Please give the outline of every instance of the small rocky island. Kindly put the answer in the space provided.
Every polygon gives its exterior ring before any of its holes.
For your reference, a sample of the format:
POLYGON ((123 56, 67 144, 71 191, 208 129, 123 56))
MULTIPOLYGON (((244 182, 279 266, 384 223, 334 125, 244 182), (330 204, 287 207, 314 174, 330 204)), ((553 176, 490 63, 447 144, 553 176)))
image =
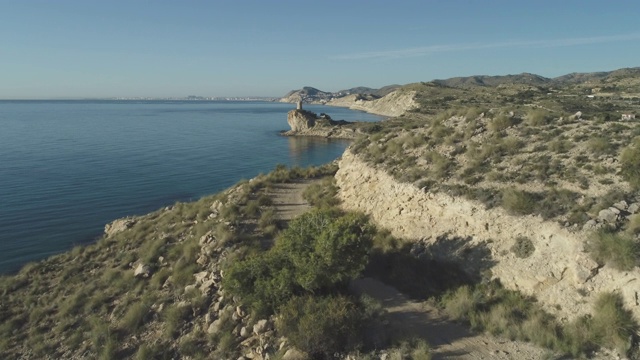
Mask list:
POLYGON ((287 121, 291 129, 282 133, 282 135, 289 136, 308 136, 333 138, 354 139, 359 132, 359 123, 350 122, 343 120, 333 120, 329 115, 322 113, 320 115, 302 108, 302 101, 297 101, 297 108, 288 112, 287 117, 287 121))

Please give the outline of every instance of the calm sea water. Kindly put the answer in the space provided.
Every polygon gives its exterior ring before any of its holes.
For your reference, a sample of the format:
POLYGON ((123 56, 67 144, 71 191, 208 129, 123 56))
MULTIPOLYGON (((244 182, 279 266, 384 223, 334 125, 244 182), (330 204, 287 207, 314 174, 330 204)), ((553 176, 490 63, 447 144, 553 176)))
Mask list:
MULTIPOLYGON (((0 273, 15 271, 25 263, 67 250, 76 245, 90 242, 100 235, 106 223, 123 216, 146 213, 178 201, 194 200, 206 194, 214 193, 232 185, 239 180, 272 170, 278 164, 306 166, 326 163, 340 156, 349 142, 312 138, 289 138, 279 136, 279 131, 288 129, 286 114, 294 106, 290 104, 259 102, 62 101, 0 101, 0 273)), ((333 118, 355 121, 378 121, 381 117, 341 108, 308 105, 307 109, 318 113, 325 112, 333 118)))

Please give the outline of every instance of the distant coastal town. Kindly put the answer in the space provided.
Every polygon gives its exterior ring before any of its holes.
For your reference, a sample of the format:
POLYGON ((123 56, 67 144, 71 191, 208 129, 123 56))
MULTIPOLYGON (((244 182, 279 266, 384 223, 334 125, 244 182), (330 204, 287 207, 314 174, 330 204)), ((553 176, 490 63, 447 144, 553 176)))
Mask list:
POLYGON ((134 101, 139 101, 143 100, 148 101, 154 100, 161 101, 275 101, 279 99, 278 97, 207 97, 190 95, 185 97, 168 97, 164 98, 156 97, 117 97, 107 98, 104 100, 116 100, 125 101, 129 100, 134 101))

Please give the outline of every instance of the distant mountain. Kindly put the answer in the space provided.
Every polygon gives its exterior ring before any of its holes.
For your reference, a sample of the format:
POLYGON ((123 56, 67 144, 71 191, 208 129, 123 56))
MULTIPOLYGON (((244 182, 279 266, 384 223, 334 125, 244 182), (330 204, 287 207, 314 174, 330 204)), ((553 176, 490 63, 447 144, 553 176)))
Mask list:
POLYGON ((521 73, 523 74, 496 76, 487 76, 483 75, 479 76, 458 77, 442 80, 433 80, 433 83, 444 86, 458 88, 462 88, 478 86, 484 86, 493 87, 505 84, 521 84, 537 86, 541 86, 549 83, 553 80, 539 75, 528 73, 521 73))
POLYGON ((279 102, 296 102, 300 100, 311 103, 312 102, 325 102, 335 98, 339 98, 354 94, 361 95, 370 100, 383 97, 401 87, 400 85, 391 85, 378 89, 360 86, 335 92, 327 92, 308 86, 298 90, 293 90, 287 93, 279 102))
POLYGON ((572 73, 554 78, 552 82, 565 85, 578 84, 589 82, 612 80, 618 80, 625 77, 640 77, 640 67, 635 67, 633 68, 625 68, 607 72, 576 73, 572 73))

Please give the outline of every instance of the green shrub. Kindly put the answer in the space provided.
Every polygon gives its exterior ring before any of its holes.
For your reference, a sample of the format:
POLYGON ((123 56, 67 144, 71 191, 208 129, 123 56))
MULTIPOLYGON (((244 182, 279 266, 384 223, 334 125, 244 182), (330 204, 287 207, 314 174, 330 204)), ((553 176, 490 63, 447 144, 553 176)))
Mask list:
POLYGON ((364 215, 353 213, 342 215, 331 209, 317 209, 306 213, 291 221, 288 228, 280 233, 273 248, 265 253, 240 261, 232 263, 227 270, 224 280, 226 289, 240 296, 257 311, 273 311, 294 295, 299 295, 331 289, 359 275, 366 265, 373 231, 364 215))
POLYGON ((363 316, 361 311, 353 301, 347 297, 338 295, 339 296, 316 297, 310 296, 294 297, 281 307, 276 325, 278 332, 286 337, 295 347, 308 353, 313 357, 322 356, 326 358, 331 357, 334 353, 355 348, 359 341, 363 316))
POLYGON ((631 145, 625 148, 622 152, 620 156, 621 174, 626 181, 630 183, 632 187, 636 189, 640 188, 640 138, 636 138, 631 145))
POLYGON ((514 215, 525 215, 530 214, 534 212, 536 208, 536 199, 535 195, 527 192, 510 188, 504 190, 502 194, 502 206, 510 213, 514 215))
POLYGON ((640 247, 637 241, 633 238, 623 233, 614 233, 607 230, 603 230, 594 234, 588 244, 587 248, 592 258, 600 264, 606 264, 616 269, 626 271, 633 269, 637 265, 640 258, 640 247))
POLYGON ((630 235, 631 236, 635 236, 639 234, 640 234, 640 214, 634 214, 629 217, 629 221, 626 227, 626 233, 630 235))
POLYGON ((131 305, 123 317, 120 322, 120 328, 130 333, 135 331, 144 324, 145 318, 150 310, 151 302, 145 299, 132 305, 131 305))
POLYGON ((531 109, 527 115, 526 120, 527 124, 531 126, 540 126, 548 124, 550 122, 551 118, 550 114, 546 111, 541 109, 531 109))
POLYGON ((514 119, 506 115, 499 115, 491 120, 488 124, 488 129, 492 131, 493 132, 499 132, 505 130, 513 125, 514 125, 514 119))
POLYGON ((431 175, 437 179, 442 179, 448 176, 455 166, 454 162, 445 156, 435 151, 431 151, 426 153, 425 157, 429 162, 431 170, 431 175))
POLYGON ((610 154, 614 152, 615 148, 608 138, 602 137, 596 137, 589 140, 587 144, 590 151, 595 155, 601 155, 610 154))
POLYGON ((307 187, 302 194, 304 199, 310 203, 313 207, 329 207, 338 205, 340 201, 337 197, 338 188, 335 184, 335 180, 333 177, 329 177, 322 180, 321 182, 312 184, 307 187))
POLYGON ((617 349, 622 354, 628 354, 635 340, 638 327, 633 318, 632 313, 624 308, 622 299, 620 295, 615 293, 603 293, 598 296, 595 304, 593 318, 593 330, 596 335, 597 342, 604 347, 617 349))
POLYGON ((450 316, 455 320, 462 320, 469 319, 477 304, 478 300, 474 298, 474 294, 469 286, 464 285, 458 288, 453 292, 446 296, 443 301, 446 312, 450 316))
POLYGON ((191 313, 191 309, 189 306, 171 305, 166 308, 162 314, 163 319, 165 324, 165 334, 167 338, 171 339, 175 339, 181 329, 185 324, 191 313))
POLYGON ((511 250, 518 258, 527 258, 532 255, 535 250, 534 243, 527 237, 520 236, 515 239, 515 243, 512 245, 511 250))

